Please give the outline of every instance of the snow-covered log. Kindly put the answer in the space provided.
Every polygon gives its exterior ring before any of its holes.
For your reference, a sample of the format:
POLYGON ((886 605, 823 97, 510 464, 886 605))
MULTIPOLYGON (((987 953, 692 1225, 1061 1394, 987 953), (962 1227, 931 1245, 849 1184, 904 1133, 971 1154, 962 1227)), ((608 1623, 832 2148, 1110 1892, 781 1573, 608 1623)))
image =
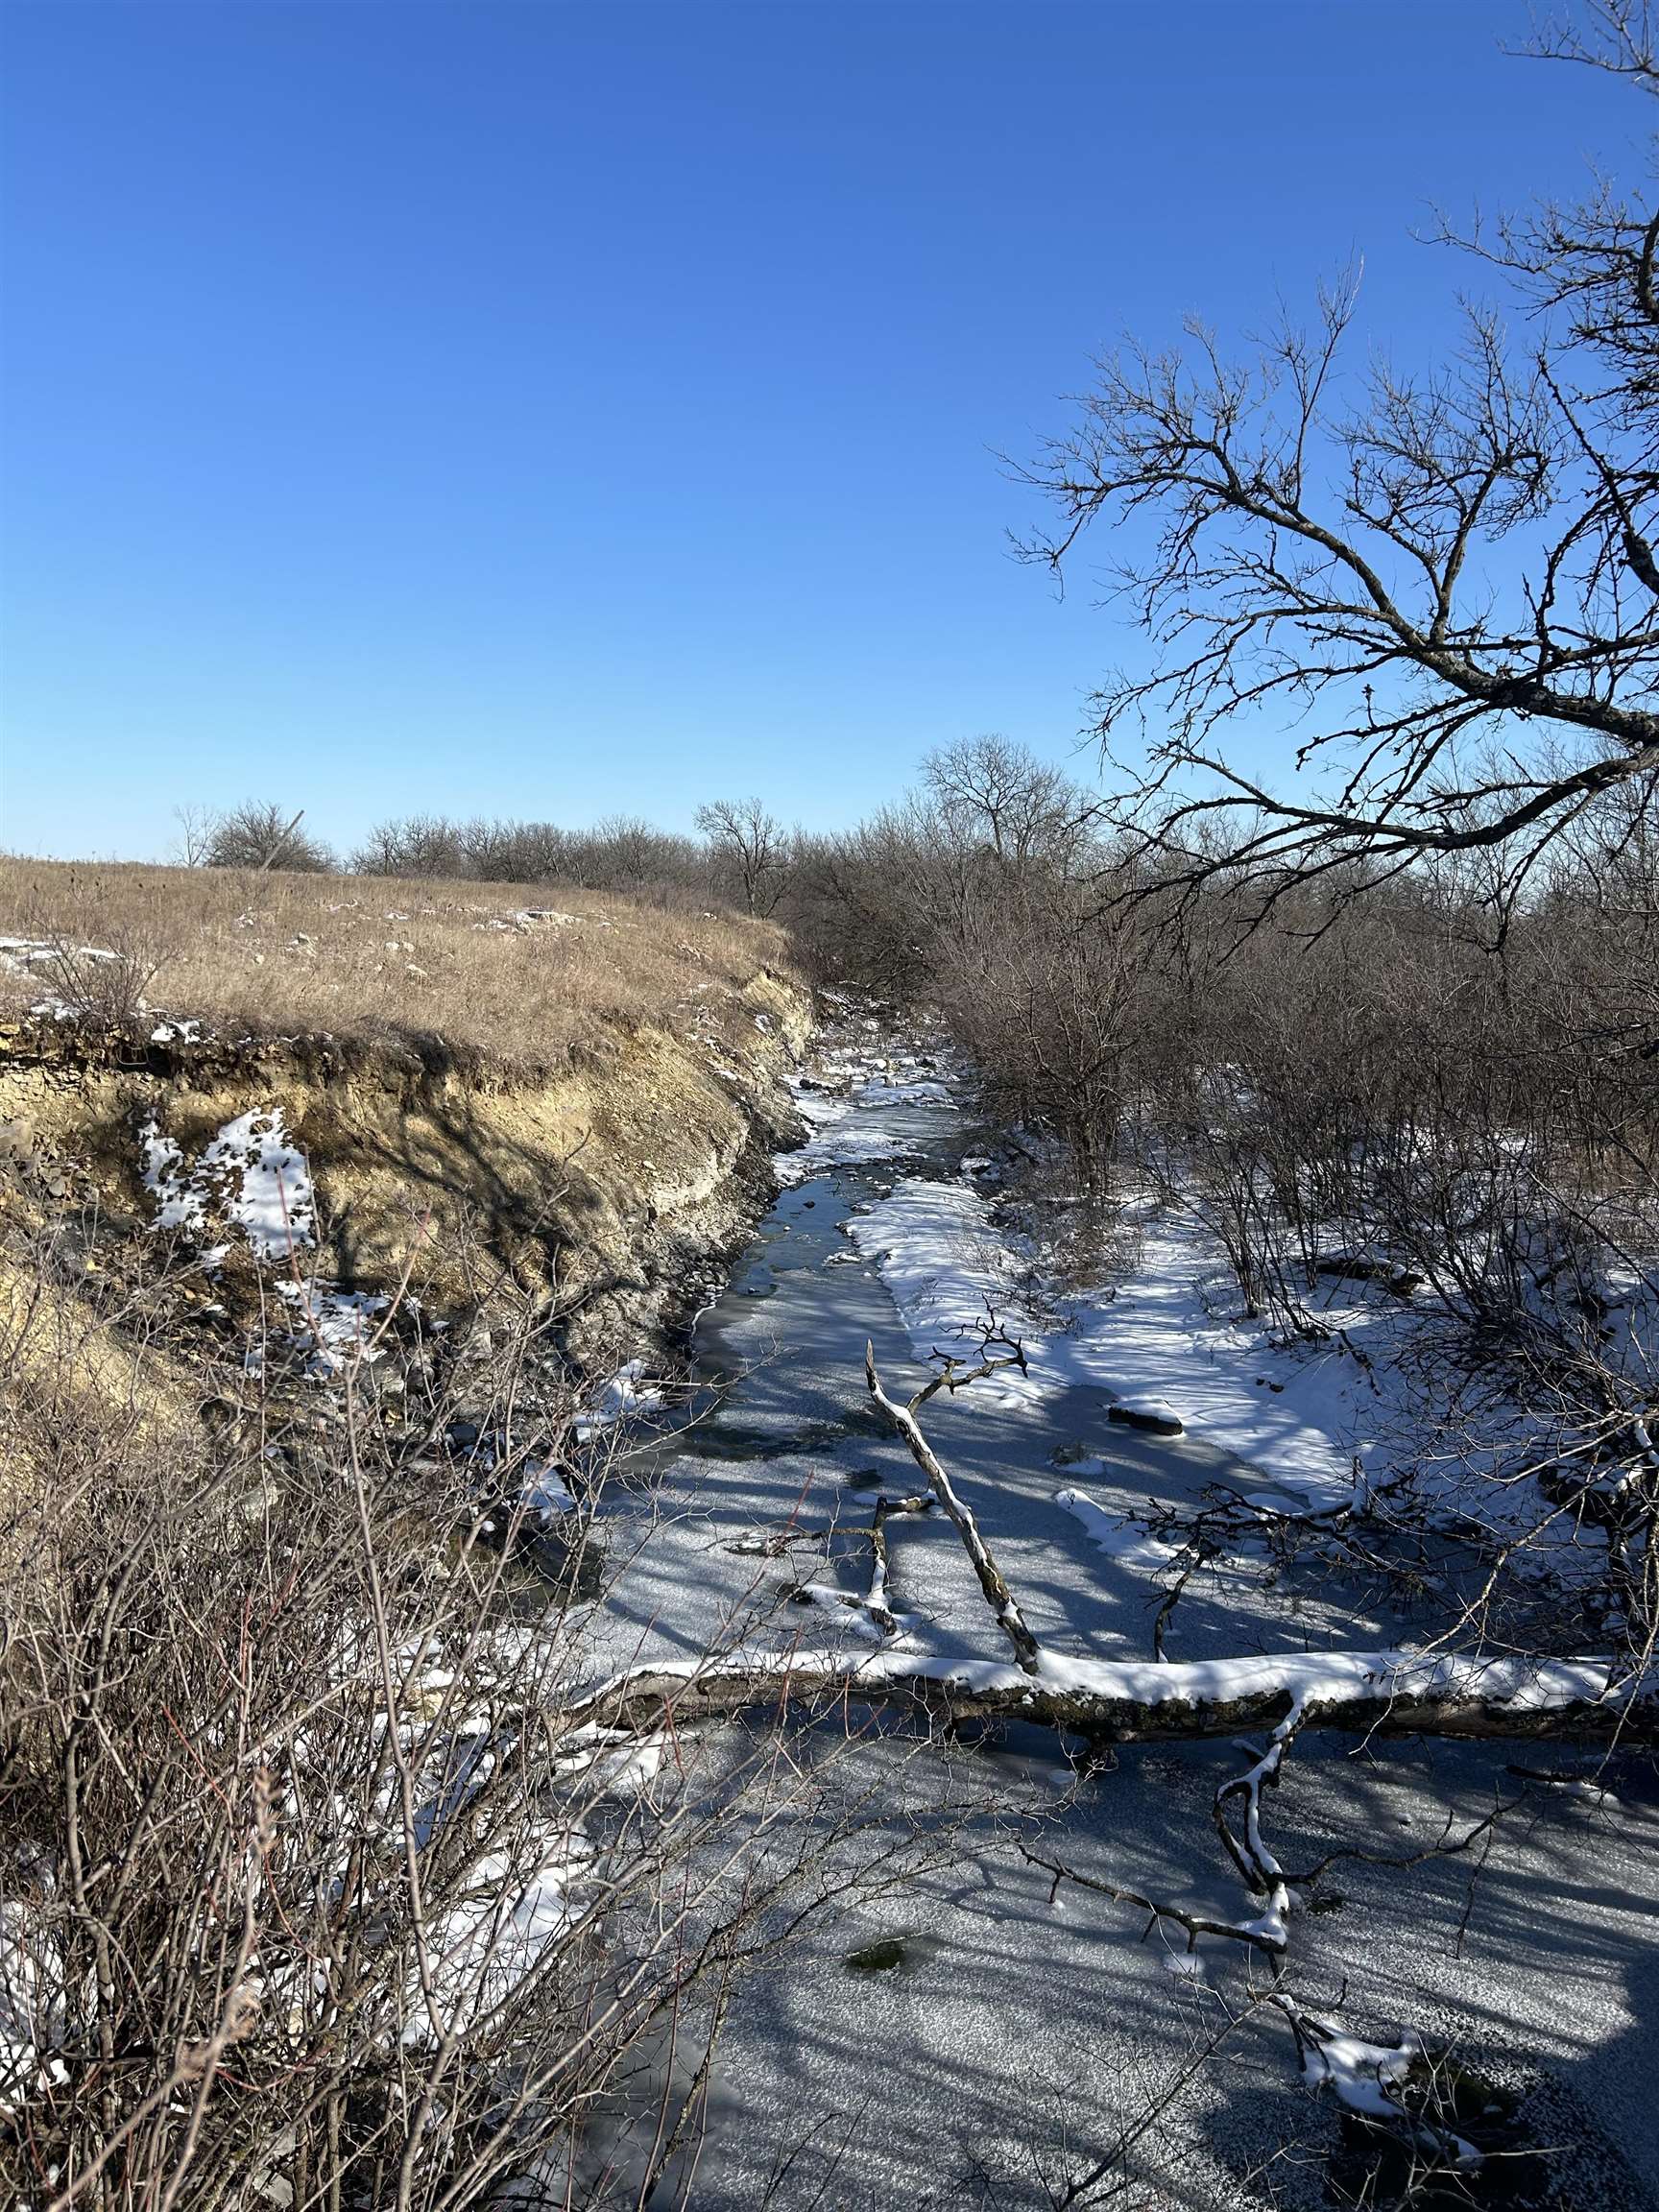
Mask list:
POLYGON ((1451 1737, 1659 1739, 1659 1671, 1632 1682, 1604 1659, 1544 1660, 1394 1651, 1333 1651, 1169 1663, 1072 1660, 1040 1647, 1034 1670, 985 1660, 953 1666, 900 1651, 750 1653, 642 1667, 613 1676, 556 1718, 560 1723, 651 1729, 710 1717, 830 1703, 909 1704, 946 1719, 1020 1719, 1053 1726, 1100 1743, 1215 1737, 1275 1725, 1296 1710, 1298 1731, 1412 1733, 1451 1737))

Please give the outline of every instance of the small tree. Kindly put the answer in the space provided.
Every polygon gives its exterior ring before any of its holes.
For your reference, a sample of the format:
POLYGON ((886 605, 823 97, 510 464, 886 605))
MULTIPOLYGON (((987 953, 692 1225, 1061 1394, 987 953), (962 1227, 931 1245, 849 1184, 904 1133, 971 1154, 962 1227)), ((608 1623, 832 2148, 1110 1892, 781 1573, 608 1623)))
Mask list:
POLYGON ((1038 859, 1063 860, 1075 851, 1096 807, 1057 769, 1038 759, 1027 748, 994 733, 965 740, 927 755, 923 770, 926 786, 953 837, 988 847, 998 862, 1015 869, 1038 859))
POLYGON ((194 803, 189 803, 173 807, 172 812, 177 829, 169 849, 169 857, 179 864, 190 869, 207 865, 208 850, 218 820, 209 807, 194 803))
POLYGON ((326 846, 301 830, 303 810, 292 812, 281 803, 244 802, 217 820, 205 844, 205 865, 224 868, 263 869, 278 866, 293 872, 326 873, 334 867, 334 858, 326 846))
POLYGON ((750 915, 769 916, 781 902, 787 882, 788 840, 784 826, 767 812, 760 799, 715 802, 698 808, 696 824, 709 845, 711 861, 718 873, 734 880, 750 915))

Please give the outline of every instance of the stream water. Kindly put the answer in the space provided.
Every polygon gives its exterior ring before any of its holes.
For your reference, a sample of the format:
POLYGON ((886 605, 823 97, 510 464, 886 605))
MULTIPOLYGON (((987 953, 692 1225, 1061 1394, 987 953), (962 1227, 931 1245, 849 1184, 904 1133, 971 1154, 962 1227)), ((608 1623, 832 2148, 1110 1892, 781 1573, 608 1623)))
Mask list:
MULTIPOLYGON (((1192 1959, 1139 1913, 1032 1864, 1026 1846, 1093 1877, 1229 1917, 1254 1910, 1217 1841, 1210 1812, 1216 1784, 1244 1762, 1226 1744, 1131 1746, 1086 1774, 1040 1731, 944 1743, 888 1728, 842 1757, 825 1785, 828 1822, 857 1813, 862 1874, 738 1989, 725 2031, 703 2149, 662 2200, 699 2206, 1046 2204, 1144 2112, 1249 1996, 1241 1947, 1208 1943, 1192 1959)), ((595 1628, 601 1659, 616 1667, 784 1641, 819 1649, 881 1640, 866 1609, 874 1502, 916 1495, 923 1479, 865 1395, 866 1342, 895 1396, 926 1379, 866 1233, 872 1210, 907 1183, 949 1181, 985 1145, 961 1083, 928 1051, 871 1045, 840 1054, 851 1108, 816 1135, 695 1338, 702 1390, 629 1458, 627 1499, 603 1527, 613 1591, 595 1628)), ((1287 1980, 1303 2002, 1384 2043, 1411 2032, 1520 2086, 1550 2138, 1573 2141, 1571 2206, 1637 2212, 1659 2167, 1659 2102, 1652 2094, 1659 1826, 1641 1797, 1555 1791, 1474 1853, 1401 1868, 1343 1860, 1299 1913, 1287 1980)), ((1115 1516, 1157 1499, 1188 1504, 1216 1479, 1260 1490, 1262 1472, 1203 1439, 1147 1434, 1110 1422, 1110 1389, 1071 1382, 1035 1396, 992 1382, 928 1405, 927 1432, 975 1513, 1041 1642, 1079 1656, 1149 1658, 1162 1555, 1128 1535, 1105 1550, 1059 1496, 1078 1485, 1115 1516)), ((1135 2148, 1143 2206, 1334 2203, 1337 2115, 1303 2082, 1284 2017, 1267 2007, 1233 2032, 1135 2148)), ((1342 1848, 1406 1856, 1479 1818, 1515 1787, 1503 1745, 1302 1739, 1265 1810, 1270 1841, 1292 1868, 1342 1848)), ((1358 1592, 1271 1587, 1248 1556, 1184 1596, 1169 1631, 1172 1657, 1394 1642, 1410 1630, 1358 1592)), ((945 1659, 1007 1656, 955 1530, 939 1512, 888 1518, 888 1599, 910 1647, 945 1659)))

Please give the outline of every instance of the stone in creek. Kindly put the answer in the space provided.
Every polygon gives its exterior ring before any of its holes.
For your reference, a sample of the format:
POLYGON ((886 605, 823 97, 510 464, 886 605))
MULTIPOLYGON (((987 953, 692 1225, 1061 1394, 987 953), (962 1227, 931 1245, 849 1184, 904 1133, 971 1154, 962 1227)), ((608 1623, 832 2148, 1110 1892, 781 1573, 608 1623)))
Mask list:
POLYGON ((848 1954, 845 1962, 849 1969, 861 1973, 870 1973, 891 1971, 903 1965, 906 1954, 905 1945, 901 1937, 877 1942, 848 1954))
POLYGON ((1177 1435, 1184 1433, 1183 1420, 1163 1401, 1146 1400, 1113 1405, 1109 1409, 1109 1418, 1111 1422, 1157 1434, 1177 1435))
POLYGON ((1056 1446, 1049 1455, 1050 1464, 1060 1468, 1071 1468, 1085 1465, 1098 1458, 1099 1455, 1092 1445, 1080 1438, 1071 1438, 1056 1446))

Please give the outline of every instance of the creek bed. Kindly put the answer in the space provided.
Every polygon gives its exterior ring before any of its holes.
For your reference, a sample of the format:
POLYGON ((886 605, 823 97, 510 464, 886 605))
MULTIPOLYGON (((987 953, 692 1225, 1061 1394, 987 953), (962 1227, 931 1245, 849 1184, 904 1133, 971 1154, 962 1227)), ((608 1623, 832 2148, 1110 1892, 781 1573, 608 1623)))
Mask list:
MULTIPOLYGON (((1031 1863, 1026 1847, 1092 1877, 1229 1919, 1256 1909, 1219 1847, 1210 1813, 1215 1785, 1242 1762, 1224 1744, 1129 1745, 1093 1764, 1043 1730, 946 1732, 889 1721, 848 1747, 841 1711, 819 1727, 841 1742, 820 1783, 827 1825, 861 1814, 872 1868, 741 1985, 727 2022, 689 2200, 694 2206, 1047 2204, 1050 2187, 1097 2162, 1268 1979, 1237 1943, 1206 1941, 1191 1955, 1174 1934, 1031 1863)), ((867 1341, 896 1396, 927 1376, 859 1224, 897 1189, 951 1180, 988 1146, 960 1080, 936 1066, 856 1076, 849 1112, 823 1126, 695 1336, 701 1388, 672 1426, 635 1450, 606 1547, 620 1571, 593 1627, 595 1662, 617 1669, 732 1647, 851 1648, 880 1637, 866 1609, 875 1501, 917 1493, 918 1470, 869 1404, 862 1374, 867 1341)), ((1659 1979, 1659 1821, 1640 1787, 1616 1796, 1550 1791, 1478 1856, 1430 1858, 1409 1870, 1344 1859, 1308 1891, 1295 1919, 1294 1985, 1383 2040, 1408 2032, 1523 2085, 1565 2149, 1537 2201, 1638 2212, 1659 2169, 1659 2105, 1649 2088, 1659 1979)), ((1190 1506, 1212 1482, 1260 1491, 1263 1474, 1205 1438, 1112 1422, 1113 1392, 1079 1382, 1034 1397, 994 1380, 927 1407, 927 1433, 975 1514, 1041 1643, 1069 1655, 1146 1659, 1163 1587, 1155 1546, 1091 1542, 1088 1522, 1058 1500, 1080 1486, 1118 1512, 1152 1498, 1190 1506)), ((1360 2156, 1331 2101, 1310 2093, 1282 2017, 1268 2005, 1229 2034, 1134 2149, 1148 2205, 1324 2204, 1360 2156)), ((1292 1868, 1346 1847, 1401 1858, 1482 1816, 1517 1787, 1503 1744, 1302 1739, 1262 1814, 1275 1847, 1292 1868)), ((1364 1591, 1273 1577, 1247 1556, 1185 1596, 1171 1628, 1171 1656, 1391 1646, 1409 1626, 1364 1591)), ((942 1662, 1007 1656, 956 1533, 940 1512, 887 1517, 888 1604, 911 1647, 942 1662)))

